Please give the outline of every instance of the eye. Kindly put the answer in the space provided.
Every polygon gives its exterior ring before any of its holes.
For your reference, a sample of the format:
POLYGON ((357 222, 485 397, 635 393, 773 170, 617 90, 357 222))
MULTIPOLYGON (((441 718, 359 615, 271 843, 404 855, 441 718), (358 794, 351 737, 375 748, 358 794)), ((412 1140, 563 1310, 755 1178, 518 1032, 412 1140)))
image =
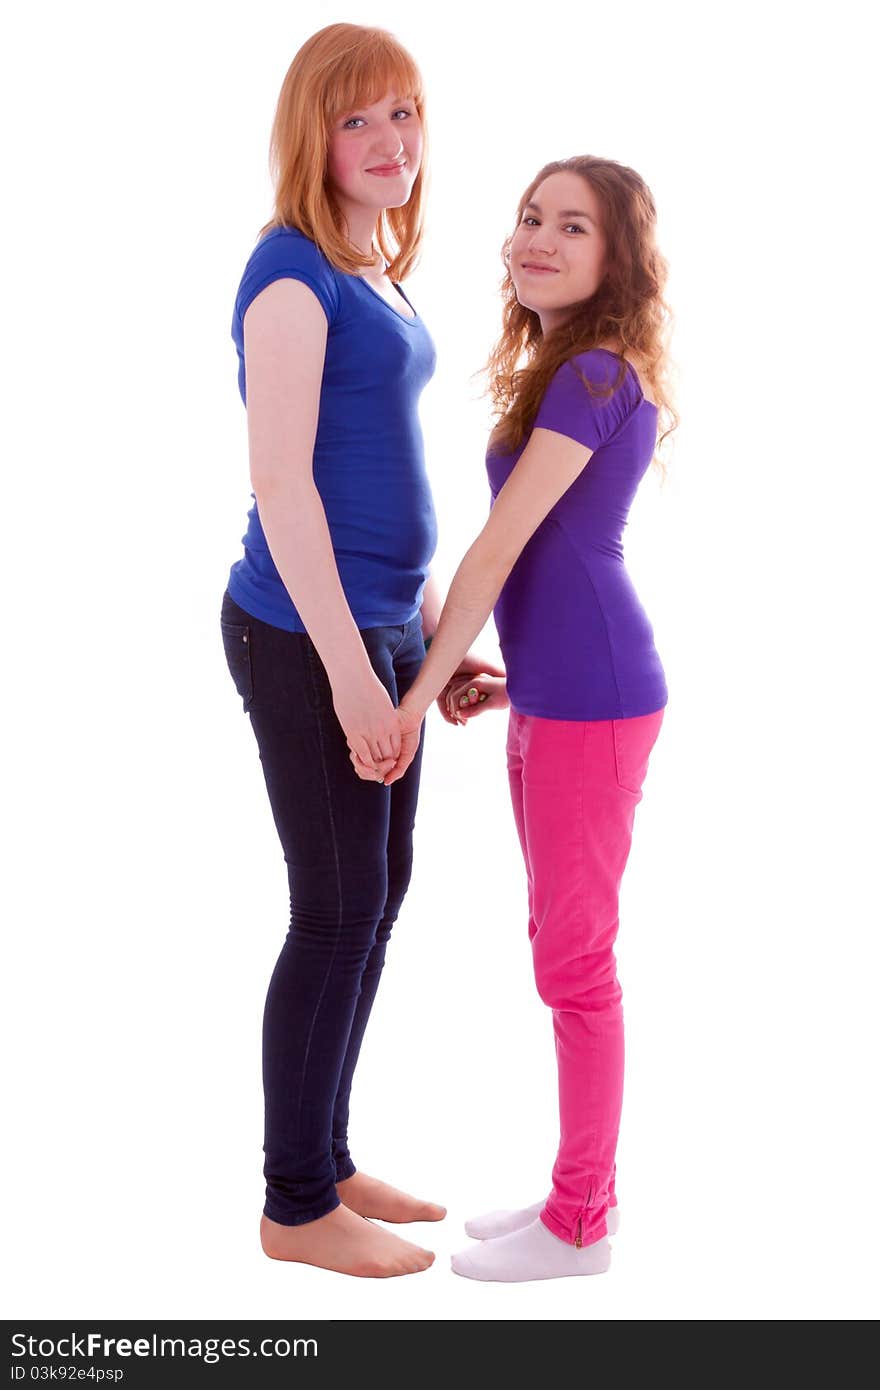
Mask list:
POLYGON ((413 114, 413 112, 405 108, 398 108, 393 114, 393 120, 401 116, 407 118, 413 114))
POLYGON ((527 215, 523 217, 521 225, 539 225, 538 220, 531 215, 527 215))
POLYGON ((343 129, 353 129, 357 128, 358 123, 362 125, 365 124, 364 118, 354 117, 349 118, 343 122, 343 129))
POLYGON ((562 229, 565 231, 572 231, 578 233, 585 233, 586 229, 577 224, 568 224, 562 229))

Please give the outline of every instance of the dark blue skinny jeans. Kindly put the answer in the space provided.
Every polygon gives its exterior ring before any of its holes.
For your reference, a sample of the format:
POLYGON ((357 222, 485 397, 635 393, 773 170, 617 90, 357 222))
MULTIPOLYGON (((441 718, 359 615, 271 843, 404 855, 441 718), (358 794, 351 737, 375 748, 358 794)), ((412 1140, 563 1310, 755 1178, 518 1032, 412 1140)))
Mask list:
MULTIPOLYGON (((405 776, 390 788, 356 777, 343 732, 334 713, 329 679, 310 637, 268 625, 243 611, 226 593, 222 604, 221 627, 228 666, 256 737, 271 806, 287 865, 291 904, 290 927, 268 988, 263 1026, 266 1216, 284 1225, 299 1225, 321 1217, 339 1205, 335 1184, 356 1172, 348 1147, 349 1095, 364 1033, 377 990, 388 940, 410 881, 412 840, 421 766, 421 747, 405 776)), ((360 633, 372 665, 396 705, 414 681, 425 655, 419 614, 406 625, 365 629, 360 633)))

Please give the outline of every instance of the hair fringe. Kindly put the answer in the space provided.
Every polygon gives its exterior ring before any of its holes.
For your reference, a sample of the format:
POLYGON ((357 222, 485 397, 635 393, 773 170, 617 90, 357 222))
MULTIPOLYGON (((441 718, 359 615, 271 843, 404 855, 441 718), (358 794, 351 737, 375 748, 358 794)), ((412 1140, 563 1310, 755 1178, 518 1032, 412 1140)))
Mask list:
POLYGON ((403 281, 417 262, 424 231, 424 199, 427 174, 427 138, 423 82, 414 60, 393 35, 383 29, 340 23, 318 30, 298 51, 285 76, 277 104, 270 141, 270 167, 274 188, 274 217, 260 230, 260 236, 277 227, 295 227, 311 239, 338 270, 356 275, 373 263, 348 240, 342 215, 326 177, 330 130, 335 120, 346 110, 378 101, 391 88, 401 100, 413 100, 423 127, 423 156, 408 202, 402 207, 383 210, 377 219, 376 239, 392 280, 403 281))

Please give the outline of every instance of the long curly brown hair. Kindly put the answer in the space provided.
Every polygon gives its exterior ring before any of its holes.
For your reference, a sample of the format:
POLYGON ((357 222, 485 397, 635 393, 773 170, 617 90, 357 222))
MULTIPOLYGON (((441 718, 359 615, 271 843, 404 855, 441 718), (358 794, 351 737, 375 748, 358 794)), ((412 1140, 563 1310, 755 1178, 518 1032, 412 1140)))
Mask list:
MULTIPOLYGON (((667 344, 672 318, 663 297, 668 266, 655 244, 656 210, 650 190, 635 170, 611 160, 593 156, 580 156, 545 164, 524 192, 517 211, 517 226, 540 184, 549 176, 563 171, 578 174, 588 183, 598 199, 607 250, 602 284, 590 298, 577 304, 565 322, 544 336, 538 314, 520 304, 507 267, 501 285, 503 301, 502 332, 487 362, 488 390, 500 418, 493 434, 493 445, 512 452, 529 432, 550 379, 567 359, 596 347, 609 348, 620 357, 620 369, 612 391, 624 381, 627 359, 632 360, 659 409, 657 450, 678 424, 669 381, 671 373, 667 344)), ((511 238, 506 239, 502 252, 507 262, 511 238)), ((664 468, 658 452, 654 461, 664 468)))

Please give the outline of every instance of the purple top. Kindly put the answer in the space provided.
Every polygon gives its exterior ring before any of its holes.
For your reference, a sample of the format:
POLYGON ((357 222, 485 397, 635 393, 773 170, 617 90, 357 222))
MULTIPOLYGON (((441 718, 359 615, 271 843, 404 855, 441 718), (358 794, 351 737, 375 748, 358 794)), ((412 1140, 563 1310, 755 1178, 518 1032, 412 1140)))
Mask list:
MULTIPOLYGON (((602 348, 577 355, 562 365, 547 387, 533 425, 563 434, 594 452, 587 465, 549 513, 523 549, 500 594, 494 614, 507 674, 508 695, 518 713, 562 720, 600 720, 641 716, 666 706, 667 687, 650 626, 624 565, 622 535, 637 488, 651 461, 656 441, 657 407, 644 398, 635 369, 628 365, 625 379, 612 396, 591 396, 580 373, 599 388, 614 385, 621 359, 602 348)), ((513 454, 488 451, 486 462, 493 503, 526 446, 528 438, 513 454)))

